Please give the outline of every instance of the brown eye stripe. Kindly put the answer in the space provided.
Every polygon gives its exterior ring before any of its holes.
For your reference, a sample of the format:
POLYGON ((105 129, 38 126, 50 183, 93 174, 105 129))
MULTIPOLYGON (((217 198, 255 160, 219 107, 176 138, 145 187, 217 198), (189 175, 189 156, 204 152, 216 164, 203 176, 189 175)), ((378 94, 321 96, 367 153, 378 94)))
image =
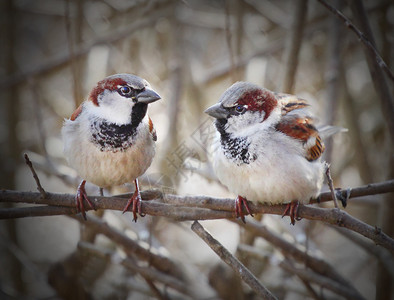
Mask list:
POLYGON ((118 89, 118 86, 126 85, 127 83, 121 78, 117 78, 113 79, 110 80, 106 79, 105 79, 97 83, 97 85, 91 92, 89 96, 89 100, 93 102, 97 107, 98 105, 98 96, 106 90, 114 90, 118 89))

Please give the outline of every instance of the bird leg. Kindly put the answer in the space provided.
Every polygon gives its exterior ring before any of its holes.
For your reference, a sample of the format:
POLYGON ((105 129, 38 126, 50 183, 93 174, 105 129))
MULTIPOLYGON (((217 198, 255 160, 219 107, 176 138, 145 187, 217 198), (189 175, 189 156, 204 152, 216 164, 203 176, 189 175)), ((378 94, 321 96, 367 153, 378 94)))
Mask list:
POLYGON ((298 221, 302 219, 298 215, 299 210, 299 206, 300 204, 298 200, 294 200, 287 204, 287 205, 283 214, 282 213, 282 218, 287 215, 289 215, 291 220, 291 224, 294 225, 296 220, 298 221))
POLYGON ((83 201, 85 200, 93 210, 97 210, 96 209, 92 202, 88 199, 85 188, 86 180, 82 180, 77 189, 77 191, 75 199, 77 211, 81 213, 84 219, 87 220, 86 213, 83 201))
POLYGON ((252 216, 253 218, 253 214, 251 212, 250 208, 249 208, 247 199, 241 196, 237 196, 237 197, 235 200, 235 210, 236 218, 240 217, 244 224, 245 222, 245 215, 243 212, 243 207, 241 206, 244 206, 248 214, 252 216))
POLYGON ((139 179, 135 179, 134 181, 135 185, 135 190, 132 196, 127 203, 123 211, 124 214, 129 208, 132 203, 133 221, 136 222, 137 220, 137 213, 142 217, 144 217, 146 215, 141 213, 141 204, 142 200, 139 187, 138 180, 139 179))

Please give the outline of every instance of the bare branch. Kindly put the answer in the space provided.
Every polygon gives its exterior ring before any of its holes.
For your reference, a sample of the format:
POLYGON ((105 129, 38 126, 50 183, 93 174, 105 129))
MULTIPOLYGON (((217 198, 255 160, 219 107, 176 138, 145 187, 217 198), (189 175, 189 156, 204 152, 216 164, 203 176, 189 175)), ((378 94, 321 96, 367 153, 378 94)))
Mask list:
POLYGON ((0 78, 0 89, 5 88, 10 88, 25 81, 29 78, 45 74, 56 68, 62 67, 68 64, 72 60, 86 55, 94 46, 113 43, 128 37, 134 32, 153 24, 161 17, 169 14, 169 12, 173 11, 171 7, 166 7, 161 10, 155 11, 151 15, 132 22, 130 25, 122 27, 109 33, 75 48, 73 55, 70 54, 68 50, 46 60, 44 64, 26 71, 9 76, 0 78))
POLYGON ((291 273, 295 274, 300 277, 300 278, 309 282, 313 282, 318 284, 321 286, 333 291, 338 294, 343 296, 348 299, 366 299, 360 295, 355 294, 350 290, 331 279, 325 277, 309 271, 307 270, 294 267, 289 261, 283 260, 279 265, 284 269, 291 273))
POLYGON ((326 170, 325 173, 326 175, 329 188, 330 188, 331 196, 334 202, 335 208, 339 208, 337 199, 334 188, 333 181, 331 176, 330 167, 328 163, 326 163, 325 166, 326 170))
POLYGON ((43 199, 44 198, 45 200, 46 196, 46 193, 44 189, 42 187, 39 179, 36 172, 35 171, 33 166, 27 154, 25 152, 24 156, 26 164, 27 164, 31 171, 34 179, 35 180, 37 185, 37 189, 40 193, 43 199))
POLYGON ((332 6, 324 0, 317 0, 335 15, 344 22, 346 26, 356 34, 360 40, 364 45, 366 47, 375 55, 375 58, 379 65, 386 73, 389 77, 390 79, 394 81, 394 75, 382 58, 371 42, 365 35, 365 34, 358 29, 349 19, 338 10, 334 7, 332 6))
POLYGON ((294 11, 294 17, 293 21, 285 49, 284 59, 285 63, 285 72, 283 77, 281 91, 287 93, 293 93, 296 80, 296 73, 298 65, 299 59, 299 54, 302 44, 303 38, 303 34, 306 21, 308 7, 307 0, 299 0, 290 2, 294 11))
POLYGON ((260 283, 256 277, 236 258, 224 247, 205 230, 197 220, 192 225, 191 229, 205 242, 206 242, 211 249, 227 264, 239 275, 242 279, 246 283, 260 296, 264 299, 276 299, 276 297, 260 283))
POLYGON ((377 247, 372 243, 357 236, 351 232, 338 227, 332 226, 333 230, 334 229, 351 241, 359 246, 369 253, 376 257, 382 264, 387 271, 394 279, 394 261, 392 255, 385 249, 377 247))
MULTIPOLYGON (((163 194, 148 191, 142 193, 142 198, 156 201, 142 201, 142 212, 149 215, 156 216, 164 216, 178 221, 235 218, 233 199, 224 199, 202 196, 181 196, 169 194, 163 194)), ((394 252, 394 240, 381 231, 379 228, 373 227, 349 215, 344 210, 313 207, 309 205, 300 205, 299 212, 299 217, 312 220, 319 220, 334 225, 352 230, 372 240, 377 244, 394 252)), ((74 199, 74 195, 68 194, 63 194, 47 193, 47 198, 43 200, 40 193, 12 191, 4 190, 0 192, 0 202, 45 204, 56 206, 71 207, 74 209, 75 204, 74 199)), ((343 191, 339 193, 345 195, 349 193, 351 198, 357 196, 390 192, 394 190, 394 180, 384 182, 356 188, 350 191, 343 191)), ((104 209, 123 210, 126 199, 119 197, 109 197, 91 196, 90 199, 94 204, 97 209, 104 209)), ((250 203, 249 206, 253 213, 271 214, 282 215, 286 205, 270 205, 250 203)), ((320 201, 327 201, 331 200, 330 192, 321 194, 320 201)), ((9 211, 5 211, 4 215, 10 217, 9 211)), ((21 217, 21 213, 12 212, 21 217)))
POLYGON ((103 249, 93 244, 85 242, 79 242, 78 247, 84 249, 82 250, 87 251, 91 254, 104 257, 112 257, 113 261, 117 261, 126 268, 138 273, 145 278, 149 280, 154 281, 160 282, 184 294, 191 295, 187 288, 187 285, 182 281, 174 277, 162 272, 156 270, 152 268, 138 266, 132 259, 128 258, 122 259, 113 251, 107 249, 103 249))
POLYGON ((285 257, 293 259, 303 264, 317 273, 327 277, 341 285, 347 287, 347 289, 352 290, 354 294, 359 294, 357 290, 344 278, 335 270, 332 266, 322 259, 307 252, 298 245, 293 244, 284 239, 280 236, 267 229, 264 225, 253 220, 248 220, 247 224, 240 224, 240 222, 236 222, 249 231, 251 231, 257 235, 263 238, 273 245, 281 251, 285 257))
POLYGON ((138 242, 133 240, 128 237, 123 233, 114 228, 110 227, 107 223, 94 216, 89 216, 89 220, 85 221, 80 217, 70 216, 74 219, 80 222, 85 226, 92 228, 96 231, 106 236, 114 242, 122 246, 125 252, 131 255, 135 255, 138 259, 146 261, 152 266, 160 271, 173 276, 181 280, 185 280, 185 276, 182 271, 177 264, 168 258, 159 254, 155 254, 139 244, 138 242))

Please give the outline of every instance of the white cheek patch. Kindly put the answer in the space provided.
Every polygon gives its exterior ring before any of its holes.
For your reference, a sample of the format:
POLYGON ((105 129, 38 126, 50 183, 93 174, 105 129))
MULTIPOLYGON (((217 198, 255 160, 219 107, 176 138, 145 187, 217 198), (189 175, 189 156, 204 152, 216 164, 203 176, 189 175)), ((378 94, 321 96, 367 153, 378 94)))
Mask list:
POLYGON ((228 132, 231 133, 237 134, 254 125, 261 123, 264 118, 265 114, 264 112, 248 111, 241 115, 239 115, 231 116, 228 120, 228 132))
POLYGON ((119 125, 126 124, 131 122, 131 113, 134 102, 130 99, 123 97, 116 92, 106 91, 98 97, 99 107, 91 103, 91 111, 96 117, 106 119, 110 123, 114 123, 119 125))

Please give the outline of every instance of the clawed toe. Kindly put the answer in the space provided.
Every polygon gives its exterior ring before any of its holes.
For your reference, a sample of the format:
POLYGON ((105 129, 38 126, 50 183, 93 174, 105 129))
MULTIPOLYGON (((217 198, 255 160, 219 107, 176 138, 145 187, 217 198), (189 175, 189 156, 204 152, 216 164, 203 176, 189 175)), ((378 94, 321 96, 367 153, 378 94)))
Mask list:
POLYGON ((75 199, 77 211, 81 213, 84 220, 87 220, 86 211, 84 205, 84 201, 86 201, 93 210, 97 210, 96 209, 94 205, 89 199, 87 196, 85 188, 86 180, 83 180, 78 187, 75 199))
POLYGON ((249 207, 247 199, 241 196, 238 196, 235 201, 235 210, 236 218, 240 217, 243 223, 246 223, 245 219, 245 215, 249 214, 250 215, 253 217, 253 215, 249 207), (244 206, 247 212, 247 214, 244 214, 243 210, 243 206, 244 206))
POLYGON ((287 215, 289 215, 291 220, 291 224, 294 225, 296 221, 300 221, 302 218, 298 216, 299 210, 299 206, 300 204, 298 200, 294 200, 287 204, 287 205, 282 215, 282 218, 287 215))
POLYGON ((123 212, 124 214, 127 210, 128 212, 129 207, 132 206, 133 217, 133 221, 136 222, 137 222, 137 217, 138 219, 137 213, 142 217, 144 217, 146 215, 142 213, 141 204, 142 206, 142 200, 139 187, 138 180, 139 179, 135 179, 134 184, 135 182, 135 190, 132 196, 127 203, 124 209, 123 208, 123 212))

